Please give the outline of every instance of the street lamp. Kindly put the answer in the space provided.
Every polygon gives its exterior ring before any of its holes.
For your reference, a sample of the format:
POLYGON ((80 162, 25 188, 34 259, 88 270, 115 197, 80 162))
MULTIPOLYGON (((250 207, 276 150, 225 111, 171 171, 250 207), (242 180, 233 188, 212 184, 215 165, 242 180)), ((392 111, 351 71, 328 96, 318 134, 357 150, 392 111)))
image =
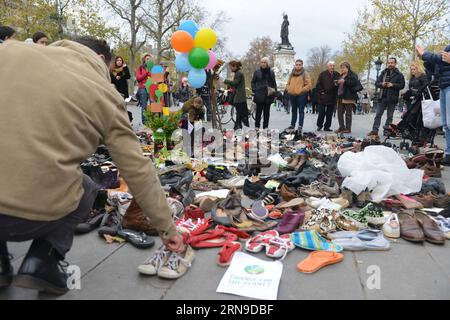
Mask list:
MULTIPOLYGON (((379 73, 381 70, 382 64, 383 66, 383 61, 378 57, 377 61, 373 62, 375 63, 376 71, 377 71, 376 80, 375 82, 377 82, 378 81, 379 73)), ((375 110, 379 109, 378 108, 379 99, 378 94, 378 89, 375 84, 375 91, 374 98, 376 102, 376 106, 375 110)))

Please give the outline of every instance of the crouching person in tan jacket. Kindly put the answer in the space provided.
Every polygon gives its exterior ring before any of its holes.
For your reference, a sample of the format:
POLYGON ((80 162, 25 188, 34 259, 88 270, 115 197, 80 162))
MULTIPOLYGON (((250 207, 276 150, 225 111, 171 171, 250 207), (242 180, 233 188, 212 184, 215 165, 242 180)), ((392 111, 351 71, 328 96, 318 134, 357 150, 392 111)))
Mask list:
POLYGON ((11 41, 0 46, 0 55, 5 63, 0 67, 0 177, 0 288, 11 285, 13 272, 7 247, 7 241, 33 241, 15 280, 17 285, 57 294, 67 293, 67 273, 60 268, 60 263, 72 246, 75 226, 87 218, 96 197, 98 187, 80 170, 80 163, 95 151, 98 145, 105 144, 140 207, 158 231, 166 248, 172 252, 182 253, 185 249, 182 238, 176 231, 166 199, 155 171, 148 159, 144 158, 139 142, 130 125, 123 100, 111 85, 107 66, 111 59, 111 51, 105 41, 84 36, 75 42, 64 40, 48 46, 31 46, 17 41, 11 41), (41 63, 35 64, 37 58, 41 63))

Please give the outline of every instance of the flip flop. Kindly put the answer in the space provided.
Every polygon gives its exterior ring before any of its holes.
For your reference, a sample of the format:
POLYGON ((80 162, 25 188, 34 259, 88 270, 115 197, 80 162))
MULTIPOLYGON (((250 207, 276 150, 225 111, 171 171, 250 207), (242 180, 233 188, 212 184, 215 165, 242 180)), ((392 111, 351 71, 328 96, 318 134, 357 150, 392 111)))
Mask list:
POLYGON ((127 240, 127 241, 135 247, 139 249, 145 249, 153 247, 155 244, 155 240, 143 232, 141 233, 132 230, 126 229, 122 229, 117 232, 117 236, 127 240))
POLYGON ((242 245, 238 242, 227 242, 222 248, 219 252, 218 255, 217 260, 217 264, 221 267, 226 267, 230 265, 235 253, 241 250, 242 249, 242 245))
POLYGON ((304 232, 297 232, 292 234, 292 240, 294 244, 298 247, 308 250, 313 251, 324 251, 341 252, 343 251, 343 247, 332 242, 328 241, 324 238, 315 230, 312 230, 304 232))
POLYGON ((298 271, 309 274, 313 273, 317 271, 326 266, 338 263, 344 260, 344 255, 340 253, 324 251, 315 251, 310 254, 306 259, 300 262, 297 266, 298 271))

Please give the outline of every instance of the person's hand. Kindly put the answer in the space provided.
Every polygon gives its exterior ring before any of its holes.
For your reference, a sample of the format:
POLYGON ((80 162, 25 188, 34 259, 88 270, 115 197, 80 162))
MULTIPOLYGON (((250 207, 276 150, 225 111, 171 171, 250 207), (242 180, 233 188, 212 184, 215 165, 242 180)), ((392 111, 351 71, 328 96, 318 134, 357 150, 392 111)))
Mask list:
POLYGON ((386 85, 388 88, 392 88, 393 86, 393 84, 389 82, 387 83, 386 84, 386 85))
POLYGON ((425 50, 419 45, 416 46, 416 51, 419 57, 421 58, 425 52, 425 50))
POLYGON ((120 76, 116 76, 116 79, 119 80, 120 80, 121 77, 120 76))
POLYGON ((339 79, 338 81, 337 79, 337 84, 340 85, 344 83, 346 81, 343 79, 339 79))
POLYGON ((441 51, 442 59, 443 61, 449 64, 450 64, 450 53, 448 52, 443 51, 442 53, 441 51))
POLYGON ((181 235, 177 234, 167 239, 163 239, 163 243, 168 250, 177 253, 182 253, 185 251, 186 247, 184 243, 183 238, 181 235))

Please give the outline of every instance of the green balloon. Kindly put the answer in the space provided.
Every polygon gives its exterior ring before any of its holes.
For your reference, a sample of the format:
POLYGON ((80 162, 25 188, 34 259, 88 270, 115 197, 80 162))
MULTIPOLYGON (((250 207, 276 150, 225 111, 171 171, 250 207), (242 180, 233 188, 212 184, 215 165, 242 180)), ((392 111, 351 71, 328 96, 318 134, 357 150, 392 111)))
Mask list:
POLYGON ((150 72, 154 65, 154 62, 150 60, 150 61, 147 62, 146 67, 149 72, 150 72))
POLYGON ((158 90, 156 92, 155 90, 155 95, 158 97, 162 97, 164 94, 162 91, 158 90))
POLYGON ((210 60, 208 52, 205 49, 201 48, 195 48, 190 51, 189 56, 189 61, 192 67, 196 68, 197 69, 203 69, 207 67, 209 63, 210 60))

